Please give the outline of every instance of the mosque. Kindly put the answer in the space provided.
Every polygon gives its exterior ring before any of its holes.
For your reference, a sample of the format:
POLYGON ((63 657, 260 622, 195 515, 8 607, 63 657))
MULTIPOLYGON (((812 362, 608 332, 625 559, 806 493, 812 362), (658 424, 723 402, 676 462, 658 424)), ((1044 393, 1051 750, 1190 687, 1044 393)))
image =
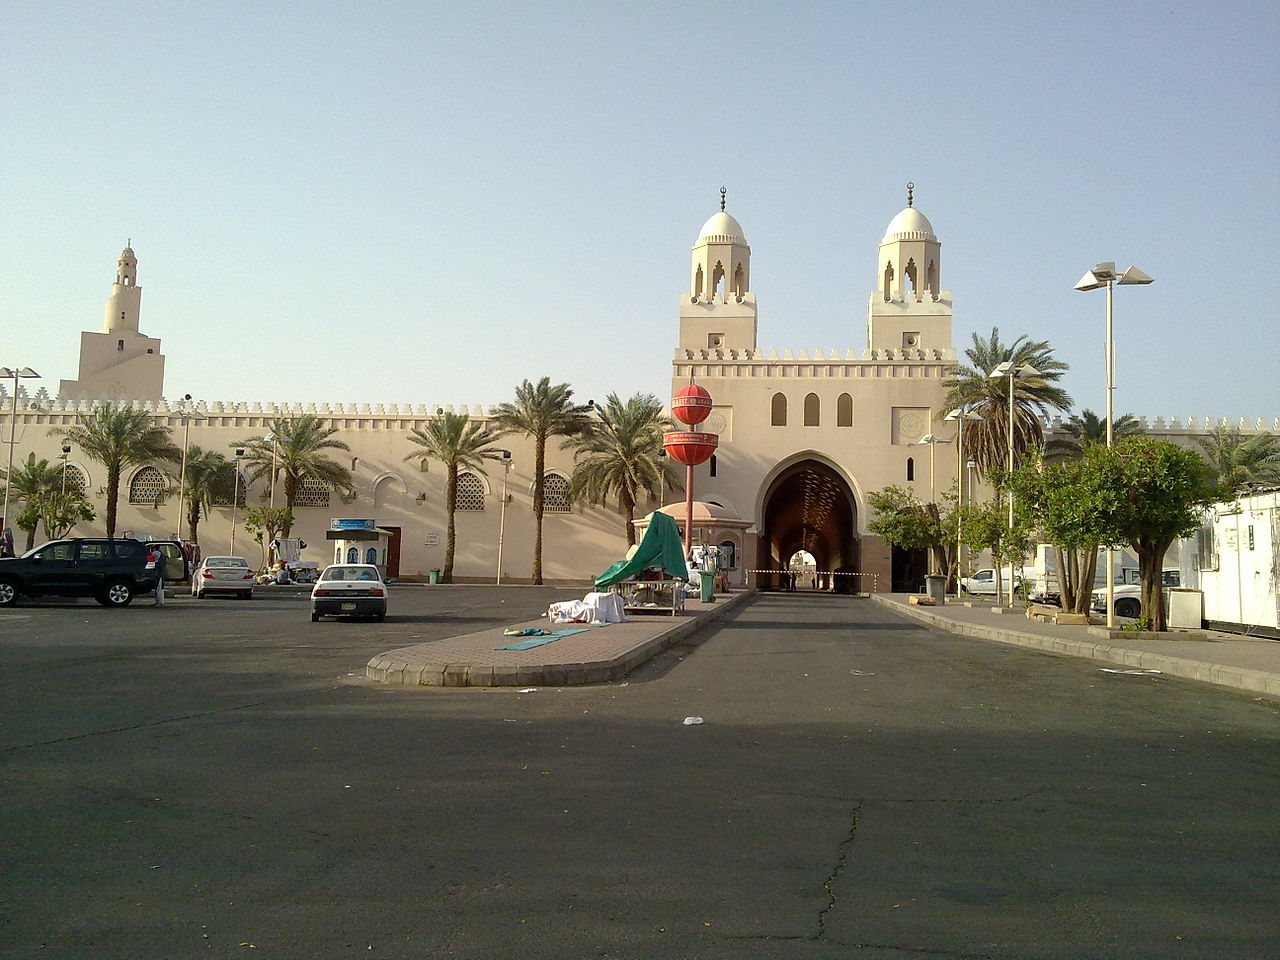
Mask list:
MULTIPOLYGON (((709 391, 715 404, 702 429, 720 435, 718 452, 694 470, 698 541, 720 546, 734 584, 754 584, 759 571, 783 569, 798 551, 810 553, 819 571, 843 571, 861 592, 913 587, 919 558, 894 549, 868 532, 867 494, 894 483, 914 489, 923 500, 952 486, 959 471, 955 447, 921 442, 927 437, 954 438, 956 424, 943 421, 944 375, 957 356, 952 340, 952 293, 943 287, 941 241, 908 190, 907 205, 891 219, 881 240, 869 298, 866 348, 827 351, 760 347, 757 297, 751 285, 751 251, 742 225, 726 211, 723 189, 719 209, 705 222, 692 248, 687 287, 679 298, 678 337, 671 373, 671 391, 695 381, 709 391)), ((439 464, 408 463, 409 433, 448 408, 487 420, 488 409, 435 405, 191 401, 164 399, 164 361, 159 339, 142 334, 138 259, 129 246, 120 255, 101 331, 82 333, 78 378, 62 381, 57 395, 0 384, 0 433, 14 432, 16 458, 65 459, 69 482, 83 485, 100 519, 75 528, 78 535, 102 535, 104 467, 49 434, 104 399, 133 401, 170 428, 174 441, 232 454, 237 443, 269 433, 272 417, 314 414, 334 428, 351 453, 334 452, 352 470, 357 492, 340 497, 318 482, 304 482, 295 503, 294 535, 309 542, 302 558, 329 563, 347 550, 380 563, 391 577, 425 577, 444 563, 445 475, 439 464), (351 545, 351 529, 368 543, 351 545)), ((454 579, 463 582, 528 582, 534 541, 532 440, 512 433, 498 441, 512 456, 459 476, 454 579)), ((553 442, 546 452, 543 575, 547 583, 589 580, 626 552, 625 521, 612 506, 575 505, 567 497, 573 456, 553 442)), ((180 527, 172 464, 138 466, 122 478, 118 531, 172 536, 180 527)), ((270 501, 266 482, 254 482, 241 505, 220 504, 200 523, 199 538, 204 554, 229 552, 238 518, 241 527, 235 550, 258 560, 243 530, 244 506, 270 501)), ((1151 432, 1171 436, 1203 431, 1157 420, 1151 432)), ((667 511, 683 519, 685 502, 677 493, 667 511)), ((637 517, 662 505, 642 502, 637 517)))

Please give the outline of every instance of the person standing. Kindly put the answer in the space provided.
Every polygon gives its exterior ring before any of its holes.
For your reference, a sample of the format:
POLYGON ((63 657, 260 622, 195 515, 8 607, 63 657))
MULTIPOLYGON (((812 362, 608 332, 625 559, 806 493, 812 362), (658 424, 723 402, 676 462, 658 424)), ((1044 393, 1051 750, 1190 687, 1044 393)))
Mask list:
POLYGON ((148 557, 148 566, 153 567, 156 576, 155 587, 154 606, 164 606, 164 582, 166 570, 166 555, 157 547, 153 547, 148 557))

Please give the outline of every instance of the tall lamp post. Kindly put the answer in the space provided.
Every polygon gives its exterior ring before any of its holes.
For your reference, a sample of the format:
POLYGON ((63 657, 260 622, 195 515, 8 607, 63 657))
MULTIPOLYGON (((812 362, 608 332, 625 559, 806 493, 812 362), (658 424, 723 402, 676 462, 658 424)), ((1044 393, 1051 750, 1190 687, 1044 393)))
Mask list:
POLYGON ((62 461, 61 494, 65 506, 65 495, 69 456, 73 447, 68 443, 64 443, 61 448, 61 453, 59 459, 62 461))
POLYGON ((8 458, 6 477, 3 516, 0 516, 0 529, 3 533, 6 542, 12 542, 12 524, 9 511, 12 486, 12 476, 14 453, 16 442, 16 429, 18 393, 18 379, 23 378, 40 378, 40 375, 29 367, 16 368, 0 367, 0 379, 13 379, 13 388, 8 458))
POLYGON ((963 570, 963 532, 962 528, 963 510, 966 500, 965 490, 968 477, 968 471, 964 457, 963 448, 964 425, 966 421, 980 421, 982 417, 964 405, 957 408, 944 416, 943 420, 956 422, 957 426, 957 549, 956 558, 957 580, 956 588, 957 598, 960 594, 960 581, 963 570))
MULTIPOLYGON (((1106 326, 1105 349, 1106 385, 1106 443, 1108 450, 1114 446, 1113 426, 1114 362, 1113 317, 1113 285, 1150 285, 1155 279, 1133 265, 1124 271, 1117 274, 1114 262, 1102 262, 1086 273, 1075 286, 1075 290, 1086 291, 1106 288, 1106 326)), ((1108 546, 1106 561, 1106 599, 1108 628, 1115 628, 1114 597, 1114 549, 1108 546)))
MULTIPOLYGON (((1040 376, 1041 372, 1029 363, 1024 363, 1016 366, 1009 360, 997 365, 990 375, 992 377, 1008 377, 1008 472, 1012 474, 1014 467, 1014 413, 1015 409, 1014 396, 1014 380, 1040 376)), ((1010 489, 1008 500, 1008 527, 1011 536, 1014 524, 1014 497, 1010 489)), ((1008 604, 1013 607, 1015 589, 1013 571, 1013 564, 1011 559, 1008 594, 1008 604)), ((996 568, 998 577, 1002 566, 997 563, 996 568)))
MULTIPOLYGON (((923 445, 927 444, 930 449, 930 504, 936 504, 936 445, 940 443, 948 443, 952 441, 943 439, 929 432, 916 443, 923 445)), ((928 553, 928 569, 931 574, 937 572, 934 568, 934 556, 931 549, 928 553)))
POLYGON ((502 559, 505 524, 505 516, 508 499, 508 477, 513 464, 510 450, 501 450, 501 458, 504 468, 497 553, 496 585, 501 585, 502 575, 502 559))
POLYGON ((183 446, 180 473, 180 490, 178 506, 177 538, 181 541, 184 513, 186 468, 189 445, 189 429, 191 419, 204 420, 204 416, 192 410, 190 406, 192 399, 191 394, 187 394, 179 400, 180 408, 180 414, 184 428, 183 446))
POLYGON ((235 448, 234 461, 232 512, 230 553, 235 556, 235 541, 240 471, 240 463, 245 454, 245 448, 235 448))

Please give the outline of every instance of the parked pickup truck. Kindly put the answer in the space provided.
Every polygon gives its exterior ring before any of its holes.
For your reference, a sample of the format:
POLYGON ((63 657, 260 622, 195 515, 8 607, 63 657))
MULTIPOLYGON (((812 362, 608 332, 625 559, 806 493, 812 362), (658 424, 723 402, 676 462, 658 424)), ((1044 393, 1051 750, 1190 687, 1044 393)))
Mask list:
MULTIPOLYGON (((1141 588, 1140 584, 1128 584, 1113 587, 1115 616, 1127 618, 1136 618, 1142 615, 1141 588)), ((1091 592, 1091 610, 1095 612, 1106 613, 1106 591, 1104 587, 1091 592)), ((1162 587, 1180 587, 1180 568, 1163 568, 1162 573, 1162 587)))
POLYGON ((178 541, 144 541, 120 538, 71 538, 52 541, 37 547, 21 557, 0 559, 0 606, 13 606, 21 596, 93 597, 106 607, 126 607, 138 593, 153 590, 156 584, 156 571, 147 567, 147 556, 153 547, 166 555, 165 580, 179 580, 188 578, 187 559, 178 541))

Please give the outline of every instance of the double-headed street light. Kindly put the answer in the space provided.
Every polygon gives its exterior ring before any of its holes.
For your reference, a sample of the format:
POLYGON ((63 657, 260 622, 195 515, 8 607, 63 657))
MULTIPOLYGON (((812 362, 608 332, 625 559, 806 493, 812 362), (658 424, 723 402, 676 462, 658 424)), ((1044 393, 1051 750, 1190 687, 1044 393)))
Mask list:
MULTIPOLYGON (((1155 279, 1133 265, 1124 271, 1117 274, 1114 262, 1102 262, 1086 273, 1075 286, 1076 290, 1087 291, 1106 288, 1106 327, 1105 350, 1106 382, 1106 446, 1112 448, 1114 441, 1113 431, 1114 357, 1113 318, 1113 285, 1150 285, 1155 279)), ((1106 588, 1107 624, 1110 629, 1115 627, 1114 600, 1114 551, 1110 546, 1107 550, 1106 573, 1107 581, 1106 588)))
MULTIPOLYGON (((1011 476, 1014 469, 1014 380, 1041 376, 1041 372, 1028 362, 1016 366, 1009 360, 997 365, 989 377, 1008 377, 1008 471, 1011 476)), ((1011 536, 1014 524, 1014 497, 1010 488, 1008 500, 1008 527, 1011 536)), ((1011 560, 1009 578, 1008 601, 1011 607, 1014 602, 1014 587, 1013 564, 1011 560)), ((1002 565, 997 563, 996 567, 998 576, 1002 565)))
POLYGON ((6 477, 3 514, 0 518, 0 532, 10 539, 12 538, 12 521, 9 513, 14 453, 16 442, 16 431, 18 392, 18 379, 23 378, 40 378, 40 375, 29 367, 16 368, 0 367, 0 379, 13 379, 13 386, 8 458, 6 477))
MULTIPOLYGON (((936 504, 936 445, 940 443, 950 443, 950 441, 929 433, 916 442, 922 445, 928 444, 930 450, 930 504, 936 504)), ((933 574, 933 552, 929 551, 929 571, 933 574)))
POLYGON ((237 511, 239 494, 240 464, 245 454, 245 448, 235 448, 233 465, 234 469, 233 480, 232 515, 231 526, 230 553, 235 555, 235 542, 237 511))

